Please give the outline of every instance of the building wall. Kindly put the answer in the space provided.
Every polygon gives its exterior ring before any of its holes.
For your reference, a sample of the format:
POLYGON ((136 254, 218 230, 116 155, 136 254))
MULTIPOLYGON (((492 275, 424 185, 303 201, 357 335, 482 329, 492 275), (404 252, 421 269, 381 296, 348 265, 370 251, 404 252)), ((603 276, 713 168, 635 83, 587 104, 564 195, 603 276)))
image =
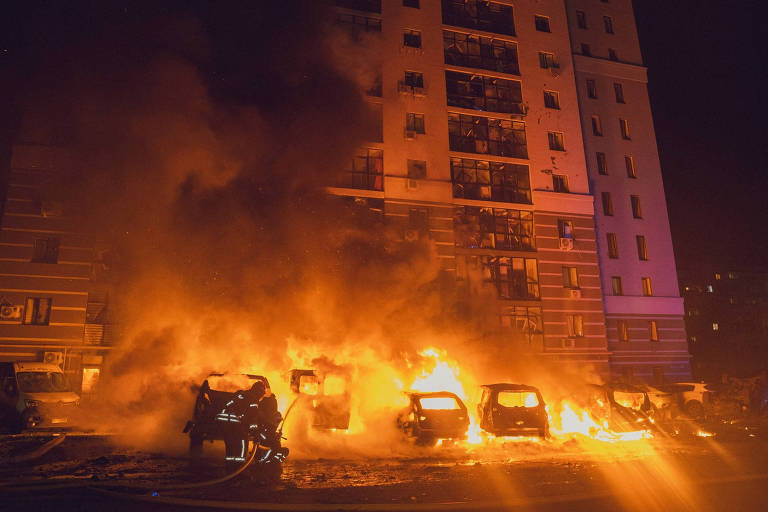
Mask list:
POLYGON ((630 375, 645 378, 685 379, 691 375, 683 315, 682 300, 679 295, 673 250, 652 116, 647 88, 647 73, 643 64, 630 0, 567 0, 567 4, 575 71, 590 188, 595 198, 595 214, 609 346, 613 373, 618 376, 630 375), (618 258, 609 257, 607 233, 615 233, 618 244, 618 258), (647 260, 641 260, 636 238, 639 234, 646 238, 647 260), (634 218, 630 196, 640 197, 641 218, 634 218), (659 331, 659 342, 650 341, 649 321, 656 321, 659 331), (612 278, 621 277, 623 296, 614 296, 612 278), (629 341, 619 340, 619 322, 627 322, 629 341), (652 296, 644 296, 642 278, 651 278, 652 296), (614 214, 607 215, 603 207, 603 196, 608 193, 614 214), (632 157, 637 177, 630 177, 624 157, 632 157), (624 138, 620 125, 621 118, 629 123, 629 139, 624 138), (604 153, 607 170, 600 172, 597 153, 604 153), (601 136, 594 133, 593 116, 597 116, 602 129, 601 136), (587 29, 579 27, 578 12, 584 13, 587 29), (604 19, 610 17, 614 34, 607 33, 604 19), (617 96, 614 84, 620 84, 623 102, 617 96), (591 55, 586 55, 582 43, 588 44, 591 55), (610 57, 608 48, 615 50, 616 61, 610 57), (593 82, 595 94, 590 94, 589 80, 593 82))

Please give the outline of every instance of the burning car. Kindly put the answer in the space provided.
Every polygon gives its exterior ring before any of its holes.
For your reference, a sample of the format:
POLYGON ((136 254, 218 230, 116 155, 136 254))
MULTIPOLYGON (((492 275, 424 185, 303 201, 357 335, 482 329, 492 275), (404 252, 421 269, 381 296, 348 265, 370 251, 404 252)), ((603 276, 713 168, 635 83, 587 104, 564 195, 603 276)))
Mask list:
POLYGON ((653 423, 651 419, 652 409, 651 402, 646 392, 638 387, 622 383, 614 383, 601 386, 591 385, 590 407, 593 412, 593 416, 606 419, 611 429, 616 432, 626 432, 652 429, 653 423))
POLYGON ((350 421, 351 411, 348 375, 340 372, 322 372, 314 370, 293 369, 289 374, 291 390, 297 395, 297 405, 311 411, 313 428, 328 430, 348 430, 350 421))
POLYGON ((457 440, 466 438, 469 425, 469 417, 467 408, 460 398, 456 394, 446 391, 438 392, 414 392, 408 393, 410 404, 398 414, 397 425, 407 436, 414 439, 417 444, 426 445, 434 445, 438 440, 445 439, 457 440))
POLYGON ((544 401, 538 389, 532 386, 506 383, 499 383, 482 386, 482 396, 477 410, 481 429, 497 436, 528 436, 549 437, 549 423, 544 401))
POLYGON ((73 412, 79 403, 80 396, 72 390, 69 382, 61 368, 55 364, 36 362, 17 362, 15 363, 0 363, 0 421, 13 431, 38 428, 63 427, 69 424, 73 412))

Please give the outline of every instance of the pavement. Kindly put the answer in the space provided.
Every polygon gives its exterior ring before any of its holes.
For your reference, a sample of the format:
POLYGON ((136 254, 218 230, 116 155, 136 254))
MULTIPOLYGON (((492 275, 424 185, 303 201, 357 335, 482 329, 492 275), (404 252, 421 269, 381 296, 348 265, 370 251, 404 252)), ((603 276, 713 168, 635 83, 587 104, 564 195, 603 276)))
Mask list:
POLYGON ((607 443, 576 436, 545 441, 509 441, 480 446, 457 446, 415 450, 410 454, 387 457, 289 457, 279 482, 266 482, 251 468, 233 480, 217 485, 181 489, 177 486, 213 480, 224 475, 219 445, 207 446, 204 458, 193 460, 184 455, 147 452, 127 447, 111 435, 73 435, 36 459, 11 464, 7 462, 50 441, 52 435, 0 436, 0 502, 2 510, 46 511, 201 510, 564 510, 765 510, 768 503, 768 421, 745 420, 692 426, 678 435, 618 443, 607 443))

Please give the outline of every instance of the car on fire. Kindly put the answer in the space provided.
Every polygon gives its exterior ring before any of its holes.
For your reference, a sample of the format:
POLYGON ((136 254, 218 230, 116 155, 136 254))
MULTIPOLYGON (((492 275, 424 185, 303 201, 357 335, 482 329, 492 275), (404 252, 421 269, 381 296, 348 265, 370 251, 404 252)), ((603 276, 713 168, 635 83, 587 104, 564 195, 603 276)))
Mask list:
POLYGON ((326 430, 348 430, 351 414, 351 400, 349 388, 349 375, 341 371, 331 371, 323 372, 318 370, 304 369, 294 369, 289 373, 290 386, 297 399, 296 403, 300 410, 310 411, 312 426, 317 429, 326 430))
POLYGON ((70 423, 72 415, 79 403, 80 397, 73 390, 65 374, 57 364, 37 362, 1 362, 0 367, 0 422, 7 428, 14 432, 31 429, 67 427, 70 423))
POLYGON ((639 387, 619 382, 602 385, 592 385, 589 404, 593 417, 605 419, 612 430, 618 432, 624 432, 653 429, 652 410, 652 405, 647 393, 639 387))
POLYGON ((481 429, 496 436, 533 436, 545 438, 549 436, 549 424, 546 406, 539 390, 535 387, 527 385, 504 383, 498 383, 482 386, 482 396, 477 408, 481 429))
POLYGON ((434 445, 440 440, 460 440, 466 438, 469 425, 469 416, 467 408, 461 399, 456 394, 445 391, 437 392, 408 392, 409 405, 400 412, 397 417, 397 425, 408 437, 414 439, 417 444, 429 446, 434 445))

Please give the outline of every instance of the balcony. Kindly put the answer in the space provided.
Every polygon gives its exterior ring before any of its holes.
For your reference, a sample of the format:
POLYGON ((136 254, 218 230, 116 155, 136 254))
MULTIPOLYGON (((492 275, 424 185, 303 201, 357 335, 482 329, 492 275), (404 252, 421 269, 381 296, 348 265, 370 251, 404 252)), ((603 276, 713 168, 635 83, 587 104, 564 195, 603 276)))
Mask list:
POLYGON ((512 36, 516 36, 512 7, 482 0, 442 0, 442 18, 443 24, 502 34, 512 36))
POLYGON ((450 31, 443 31, 444 62, 449 65, 482 69, 519 76, 520 74, 517 47, 516 43, 468 34, 463 34, 450 31))

